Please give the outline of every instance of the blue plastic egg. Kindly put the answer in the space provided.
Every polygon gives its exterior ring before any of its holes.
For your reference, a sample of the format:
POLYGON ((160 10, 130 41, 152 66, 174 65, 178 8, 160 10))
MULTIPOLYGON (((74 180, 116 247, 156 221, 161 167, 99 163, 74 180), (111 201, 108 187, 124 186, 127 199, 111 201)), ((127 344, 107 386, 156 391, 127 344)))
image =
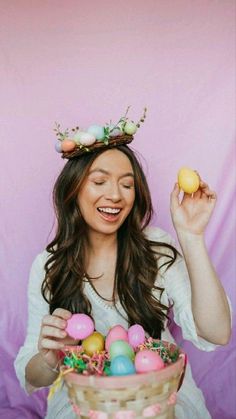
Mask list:
POLYGON ((112 359, 110 367, 111 373, 112 375, 119 376, 135 374, 136 373, 134 364, 128 356, 122 355, 118 355, 112 359))
POLYGON ((102 140, 104 137, 104 127, 99 125, 91 125, 86 131, 91 134, 97 139, 95 140, 102 140))

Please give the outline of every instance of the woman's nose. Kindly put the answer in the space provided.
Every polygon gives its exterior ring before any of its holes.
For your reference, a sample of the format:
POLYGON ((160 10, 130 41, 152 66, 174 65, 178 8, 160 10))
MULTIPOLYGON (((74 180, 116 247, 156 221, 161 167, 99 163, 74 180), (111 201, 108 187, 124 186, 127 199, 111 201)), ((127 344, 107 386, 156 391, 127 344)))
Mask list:
POLYGON ((117 202, 121 200, 121 195, 120 188, 118 184, 114 182, 112 182, 109 186, 109 187, 106 193, 106 198, 113 201, 113 202, 117 202))

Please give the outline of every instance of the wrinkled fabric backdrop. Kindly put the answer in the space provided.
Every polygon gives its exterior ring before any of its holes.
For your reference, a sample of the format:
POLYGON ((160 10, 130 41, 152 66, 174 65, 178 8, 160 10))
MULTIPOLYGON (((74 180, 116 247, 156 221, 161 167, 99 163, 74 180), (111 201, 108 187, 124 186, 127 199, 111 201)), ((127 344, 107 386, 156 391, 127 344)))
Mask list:
MULTIPOLYGON (((2 1, 0 23, 1 140, 0 145, 1 166, 0 197, 1 218, 0 265, 1 283, 0 302, 1 306, 0 375, 0 418, 42 418, 45 410, 45 390, 29 397, 19 388, 12 363, 25 336, 27 317, 27 285, 30 266, 36 254, 44 248, 52 236, 54 218, 51 197, 52 186, 64 162, 54 150, 55 137, 53 131, 54 121, 60 122, 63 128, 79 125, 84 128, 93 123, 116 122, 130 104, 130 118, 138 120, 144 107, 148 107, 147 119, 138 132, 133 146, 142 156, 142 162, 150 184, 155 212, 153 223, 174 234, 169 211, 169 196, 179 168, 186 165, 196 169, 217 193, 218 201, 213 218, 207 230, 207 243, 212 259, 235 309, 235 213, 235 54, 235 1, 183 0, 110 1, 104 0, 97 2, 78 0, 2 1)), ((236 337, 234 332, 230 343, 212 353, 204 353, 182 340, 180 331, 173 327, 177 340, 188 353, 195 379, 205 394, 208 407, 214 419, 236 419, 235 393, 236 337)))

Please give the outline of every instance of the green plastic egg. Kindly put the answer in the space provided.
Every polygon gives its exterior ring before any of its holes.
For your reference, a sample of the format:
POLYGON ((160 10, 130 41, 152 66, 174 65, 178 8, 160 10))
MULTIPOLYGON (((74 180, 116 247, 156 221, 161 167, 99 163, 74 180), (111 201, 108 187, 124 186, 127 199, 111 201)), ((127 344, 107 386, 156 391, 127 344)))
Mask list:
POLYGON ((134 360, 135 354, 133 348, 126 341, 122 340, 116 340, 110 345, 109 352, 111 361, 114 357, 115 357, 119 355, 124 355, 128 357, 132 360, 134 360))

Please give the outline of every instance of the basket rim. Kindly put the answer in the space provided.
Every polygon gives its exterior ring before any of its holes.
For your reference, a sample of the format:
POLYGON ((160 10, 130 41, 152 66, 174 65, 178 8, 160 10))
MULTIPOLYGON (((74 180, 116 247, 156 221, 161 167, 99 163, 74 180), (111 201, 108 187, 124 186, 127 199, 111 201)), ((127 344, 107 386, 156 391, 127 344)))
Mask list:
POLYGON ((138 386, 142 384, 149 384, 157 381, 161 383, 168 380, 174 375, 181 373, 185 366, 186 358, 184 353, 180 351, 179 359, 175 363, 168 365, 163 369, 158 371, 153 371, 146 373, 142 373, 123 376, 99 376, 93 375, 87 376, 73 372, 64 375, 64 379, 68 385, 74 384, 78 386, 85 387, 94 387, 104 389, 127 388, 127 386, 138 386))

